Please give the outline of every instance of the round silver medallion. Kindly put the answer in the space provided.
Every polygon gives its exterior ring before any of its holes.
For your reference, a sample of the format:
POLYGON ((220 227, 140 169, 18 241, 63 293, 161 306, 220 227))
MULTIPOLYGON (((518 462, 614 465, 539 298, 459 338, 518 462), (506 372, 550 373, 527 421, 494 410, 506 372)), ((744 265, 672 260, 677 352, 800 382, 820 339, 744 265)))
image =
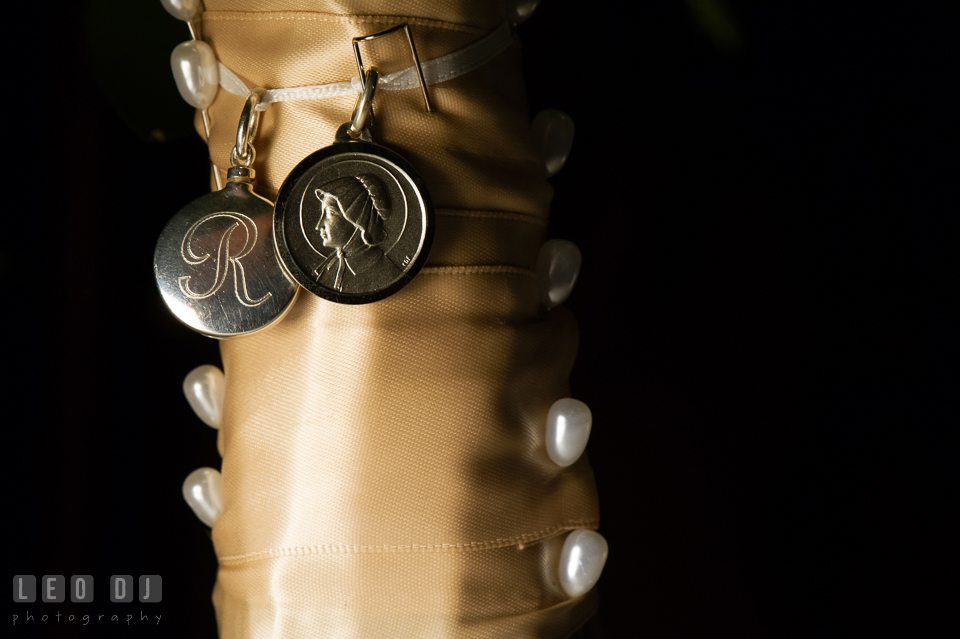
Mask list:
POLYGON ((321 297, 338 303, 359 304, 378 301, 398 291, 413 279, 427 258, 433 235, 433 208, 426 188, 414 169, 399 155, 369 141, 368 133, 358 141, 346 141, 341 133, 336 144, 313 153, 294 168, 281 187, 275 208, 274 225, 277 254, 292 277, 303 287, 321 297))
POLYGON ((194 330, 214 338, 224 338, 256 332, 280 320, 293 304, 299 288, 284 272, 276 257, 273 238, 273 204, 251 191, 252 171, 244 168, 230 168, 230 182, 222 190, 202 196, 183 208, 166 226, 157 244, 154 260, 156 280, 164 301, 178 319, 194 330))

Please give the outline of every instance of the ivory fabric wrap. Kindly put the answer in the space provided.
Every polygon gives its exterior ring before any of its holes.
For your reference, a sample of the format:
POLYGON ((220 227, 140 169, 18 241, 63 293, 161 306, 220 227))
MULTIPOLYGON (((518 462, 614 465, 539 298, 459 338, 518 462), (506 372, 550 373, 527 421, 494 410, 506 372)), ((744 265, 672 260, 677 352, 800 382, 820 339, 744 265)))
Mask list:
MULTIPOLYGON (((212 529, 220 566, 213 597, 222 638, 565 638, 596 611, 596 593, 569 600, 560 589, 557 572, 565 532, 599 526, 594 479, 586 458, 563 470, 552 463, 545 452, 545 418, 552 402, 566 396, 577 344, 576 323, 562 307, 546 313, 540 306, 532 269, 545 232, 551 190, 532 144, 520 68, 520 46, 516 43, 484 67, 428 89, 435 113, 426 114, 419 89, 376 93, 374 140, 404 156, 424 177, 436 209, 436 237, 426 266, 411 284, 388 299, 368 305, 337 305, 301 291, 292 311, 279 325, 258 334, 223 341, 221 349, 227 384, 218 448, 223 456, 223 513, 212 529)), ((202 37, 249 87, 281 88, 344 81, 357 74, 350 38, 409 22, 422 62, 444 55, 478 40, 506 20, 501 2, 208 0, 201 20, 202 37)), ((257 191, 273 200, 285 176, 305 156, 332 143, 336 128, 349 119, 356 96, 275 104, 263 114, 256 146, 257 191)), ((227 168, 243 99, 221 90, 211 109, 210 158, 222 169, 227 168)), ((406 40, 400 34, 361 45, 365 63, 387 74, 412 64, 406 40)))

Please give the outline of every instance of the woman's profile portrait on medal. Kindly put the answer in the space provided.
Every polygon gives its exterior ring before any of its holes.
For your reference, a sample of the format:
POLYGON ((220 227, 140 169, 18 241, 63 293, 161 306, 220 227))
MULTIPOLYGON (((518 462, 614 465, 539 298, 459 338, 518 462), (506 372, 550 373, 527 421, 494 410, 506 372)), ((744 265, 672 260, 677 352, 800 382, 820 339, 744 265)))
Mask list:
POLYGON ((406 161, 389 150, 365 141, 335 142, 303 159, 289 174, 278 193, 274 217, 275 251, 285 269, 297 283, 319 297, 338 303, 365 304, 385 299, 405 287, 424 266, 433 237, 433 210, 429 195, 420 178, 406 161))
POLYGON ((314 229, 319 235, 319 242, 311 242, 331 250, 312 271, 317 282, 338 292, 365 289, 393 281, 402 274, 402 269, 391 261, 380 247, 388 240, 385 222, 391 214, 390 203, 386 190, 378 178, 370 174, 337 178, 314 190, 314 194, 321 208, 321 214, 314 229))

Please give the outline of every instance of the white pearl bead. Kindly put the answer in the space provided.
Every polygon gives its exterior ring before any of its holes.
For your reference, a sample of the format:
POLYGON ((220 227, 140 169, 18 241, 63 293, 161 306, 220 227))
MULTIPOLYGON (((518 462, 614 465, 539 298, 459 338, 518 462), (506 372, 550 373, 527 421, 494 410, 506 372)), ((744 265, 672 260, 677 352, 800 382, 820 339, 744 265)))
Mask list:
POLYGON ((222 494, 222 478, 220 472, 213 468, 205 467, 196 470, 189 474, 183 484, 182 490, 184 498, 196 515, 202 522, 211 527, 223 511, 222 494))
POLYGON ((208 425, 216 429, 220 428, 222 416, 225 387, 225 377, 223 372, 217 367, 210 365, 204 365, 194 369, 188 373, 183 382, 183 390, 188 402, 198 417, 208 425))
POLYGON ((600 576, 608 556, 608 545, 603 536, 592 530, 580 529, 570 533, 565 540, 560 556, 559 578, 561 586, 566 594, 571 598, 581 596, 588 592, 596 583, 600 576))
POLYGON ((530 18, 537 7, 540 0, 513 0, 508 10, 508 19, 514 24, 519 24, 530 18))
POLYGON ((546 308, 550 309, 564 302, 571 293, 578 276, 582 261, 581 253, 575 244, 567 240, 553 239, 544 243, 539 252, 536 265, 536 273, 541 304, 546 308))
POLYGON ((190 21, 196 15, 199 10, 200 0, 161 0, 163 7, 174 17, 183 21, 190 21))
POLYGON ((559 466, 564 467, 571 465, 581 456, 588 442, 592 424, 592 415, 588 406, 581 401, 571 398, 564 398, 554 402, 548 413, 546 431, 546 449, 551 460, 559 466))
POLYGON ((536 147, 544 163, 548 176, 552 176, 559 172, 564 165, 569 155, 574 137, 574 123, 572 118, 564 112, 554 109, 547 109, 537 114, 534 118, 531 125, 531 133, 536 147))
POLYGON ((173 51, 171 55, 171 65, 178 90, 185 101, 192 106, 198 109, 205 110, 211 105, 218 92, 219 85, 219 68, 217 59, 211 47, 203 41, 191 40, 180 44, 173 51))

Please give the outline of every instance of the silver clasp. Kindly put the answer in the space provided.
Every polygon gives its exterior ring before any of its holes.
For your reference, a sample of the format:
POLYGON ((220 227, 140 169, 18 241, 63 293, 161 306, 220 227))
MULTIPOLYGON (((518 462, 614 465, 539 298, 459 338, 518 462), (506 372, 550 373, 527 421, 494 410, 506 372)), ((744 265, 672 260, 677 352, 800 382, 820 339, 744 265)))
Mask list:
POLYGON ((419 58, 412 36, 409 25, 410 24, 404 23, 381 32, 365 36, 360 36, 352 38, 352 42, 361 82, 366 90, 365 79, 365 73, 359 49, 359 43, 364 42, 388 35, 400 30, 405 32, 410 47, 422 94, 425 106, 425 109, 428 113, 432 111, 419 58))

